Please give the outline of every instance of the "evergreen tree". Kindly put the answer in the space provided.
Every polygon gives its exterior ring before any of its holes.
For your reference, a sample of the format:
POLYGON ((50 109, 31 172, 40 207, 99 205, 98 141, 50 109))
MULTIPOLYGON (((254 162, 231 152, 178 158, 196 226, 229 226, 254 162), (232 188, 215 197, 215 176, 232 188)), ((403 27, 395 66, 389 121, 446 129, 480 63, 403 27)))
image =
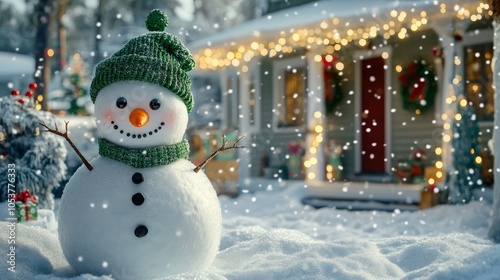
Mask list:
POLYGON ((468 203, 472 197, 472 190, 476 187, 482 184, 481 175, 481 169, 480 165, 476 160, 480 155, 480 143, 479 130, 474 109, 464 98, 458 103, 457 113, 452 127, 453 131, 452 140, 453 154, 452 158, 453 162, 454 171, 451 175, 450 186, 450 203, 468 203))
POLYGON ((87 78, 86 68, 85 64, 83 60, 79 54, 75 54, 72 58, 70 62, 69 67, 64 71, 62 85, 65 91, 66 100, 70 100, 70 106, 67 110, 68 113, 72 115, 90 115, 86 107, 87 101, 90 102, 90 97, 88 93, 89 82, 87 78))

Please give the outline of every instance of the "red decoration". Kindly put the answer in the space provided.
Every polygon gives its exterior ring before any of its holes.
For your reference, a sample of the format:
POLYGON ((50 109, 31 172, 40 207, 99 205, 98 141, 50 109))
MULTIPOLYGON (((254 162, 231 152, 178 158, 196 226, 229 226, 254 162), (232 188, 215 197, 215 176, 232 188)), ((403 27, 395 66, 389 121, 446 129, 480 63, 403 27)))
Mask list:
POLYGON ((443 49, 440 47, 435 47, 433 48, 432 48, 431 52, 433 56, 437 58, 442 56, 443 54, 443 49))
POLYGON ((421 100, 425 98, 425 94, 424 89, 425 89, 427 85, 427 81, 425 79, 421 78, 417 81, 416 81, 414 85, 412 90, 410 92, 410 97, 409 95, 410 102, 416 102, 421 100))
POLYGON ((8 155, 7 151, 3 151, 2 154, 2 156, 7 156, 8 155))
POLYGON ((398 79, 401 84, 402 85, 406 87, 408 86, 408 76, 406 75, 400 75, 398 78, 398 79))
POLYGON ((33 95, 33 91, 29 90, 31 91, 27 91, 25 94, 25 96, 30 97, 34 96, 33 95))
POLYGON ((33 90, 37 88, 38 87, 36 83, 30 83, 29 85, 29 89, 33 90))
POLYGON ((455 42, 461 42, 463 39, 463 37, 460 33, 456 32, 453 34, 453 35, 455 42))
POLYGON ((417 148, 412 151, 410 155, 411 160, 423 160, 427 159, 427 156, 425 150, 421 148, 417 148))
POLYGON ((418 68, 418 63, 415 62, 410 64, 407 67, 407 74, 411 76, 414 76, 415 75, 418 68))
POLYGON ((25 100, 21 98, 21 99, 16 100, 21 104, 24 104, 25 102, 25 100))
POLYGON ((297 142, 290 142, 288 145, 288 151, 292 152, 295 155, 299 155, 302 151, 302 146, 297 142))
POLYGON ((423 174, 423 169, 420 165, 414 164, 413 163, 412 170, 412 176, 422 176, 423 174))
POLYGON ((11 93, 12 96, 18 96, 20 94, 19 90, 12 90, 11 93))
POLYGON ((38 203, 38 197, 35 195, 31 195, 29 191, 30 190, 25 190, 21 192, 20 193, 15 195, 15 200, 18 201, 22 202, 26 202, 30 201, 34 203, 38 203))

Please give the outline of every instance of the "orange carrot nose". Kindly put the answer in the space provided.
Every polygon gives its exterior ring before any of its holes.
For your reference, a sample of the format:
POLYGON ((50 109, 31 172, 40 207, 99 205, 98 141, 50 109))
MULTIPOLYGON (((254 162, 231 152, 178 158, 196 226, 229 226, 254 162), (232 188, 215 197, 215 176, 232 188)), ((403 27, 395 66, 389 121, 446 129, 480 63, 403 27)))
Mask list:
POLYGON ((129 118, 130 123, 135 126, 138 127, 144 126, 149 120, 149 116, 147 112, 144 110, 139 108, 133 110, 130 115, 129 118))

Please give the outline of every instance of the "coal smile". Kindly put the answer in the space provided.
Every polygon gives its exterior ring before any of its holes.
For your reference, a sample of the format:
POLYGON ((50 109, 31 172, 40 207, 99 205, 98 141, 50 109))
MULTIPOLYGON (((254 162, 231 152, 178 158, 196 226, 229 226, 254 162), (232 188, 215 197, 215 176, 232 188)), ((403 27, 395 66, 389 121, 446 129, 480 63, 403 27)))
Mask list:
POLYGON ((119 126, 113 121, 111 121, 111 125, 112 124, 114 129, 118 131, 119 131, 120 134, 123 134, 130 138, 137 139, 145 138, 149 135, 150 136, 154 134, 159 132, 165 124, 166 123, 162 122, 161 123, 159 127, 147 133, 139 134, 127 132, 119 128, 119 126))

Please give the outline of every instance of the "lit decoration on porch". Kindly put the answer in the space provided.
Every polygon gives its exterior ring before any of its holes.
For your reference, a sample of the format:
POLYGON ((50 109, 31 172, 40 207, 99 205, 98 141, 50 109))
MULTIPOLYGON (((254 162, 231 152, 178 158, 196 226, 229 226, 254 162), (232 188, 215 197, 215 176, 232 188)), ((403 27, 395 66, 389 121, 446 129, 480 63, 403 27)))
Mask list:
MULTIPOLYGON (((393 168, 393 170, 400 183, 408 183, 419 184, 425 182, 425 163, 424 163, 427 158, 427 154, 424 149, 418 148, 413 150, 407 158, 399 157, 397 164, 393 168)), ((429 184, 433 184, 433 182, 429 184)))
POLYGON ((289 179, 303 179, 302 177, 303 171, 302 158, 304 155, 304 147, 303 149, 301 142, 292 141, 288 143, 287 148, 288 152, 290 152, 289 156, 287 160, 288 176, 289 179))
MULTIPOLYGON (((409 33, 421 30, 427 25, 430 17, 427 11, 414 8, 404 11, 391 10, 384 14, 372 14, 373 19, 364 19, 359 25, 355 22, 343 21, 336 17, 320 22, 317 26, 306 28, 297 28, 281 31, 277 39, 268 41, 262 39, 259 31, 254 31, 254 39, 235 46, 223 46, 215 48, 206 48, 199 51, 195 54, 196 66, 203 70, 220 68, 231 66, 240 67, 243 72, 248 71, 248 67, 241 67, 255 56, 263 56, 274 57, 281 54, 291 53, 297 48, 304 48, 308 49, 314 46, 324 46, 326 55, 339 51, 346 46, 353 43, 362 48, 370 47, 373 41, 388 40, 394 37, 402 40, 409 36, 409 33), (384 22, 380 22, 383 18, 388 19, 384 22)), ((478 21, 493 15, 489 5, 485 3, 479 3, 466 6, 439 3, 439 14, 452 13, 458 20, 465 20, 478 21)), ((319 54, 315 61, 321 62, 322 58, 319 54)), ((342 63, 337 65, 342 68, 342 63)))
POLYGON ((413 170, 412 164, 410 160, 407 158, 401 158, 403 157, 399 158, 397 163, 395 167, 393 169, 397 178, 400 183, 410 183, 413 170))
POLYGON ((427 159, 427 155, 424 149, 420 148, 417 148, 412 151, 410 155, 410 159, 412 163, 412 183, 421 183, 425 182, 424 175, 425 165, 424 161, 427 159))
POLYGON ((427 65, 425 61, 421 60, 419 61, 415 61, 408 65, 403 73, 399 76, 399 80, 401 87, 401 94, 403 102, 403 108, 407 110, 413 111, 417 114, 423 113, 434 105, 435 97, 438 87, 434 71, 429 67, 427 65))

